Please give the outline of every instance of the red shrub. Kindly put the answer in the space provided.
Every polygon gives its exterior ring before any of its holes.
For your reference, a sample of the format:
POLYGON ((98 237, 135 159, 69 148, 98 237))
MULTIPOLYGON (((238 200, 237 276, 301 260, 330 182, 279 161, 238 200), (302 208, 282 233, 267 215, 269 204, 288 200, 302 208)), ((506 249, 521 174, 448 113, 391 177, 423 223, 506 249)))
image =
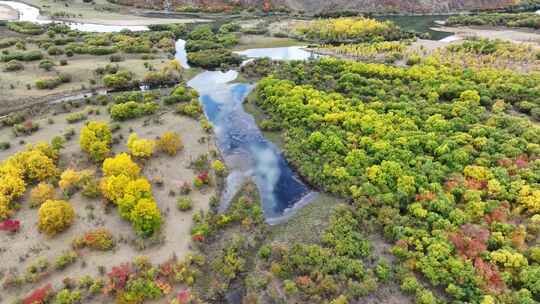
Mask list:
POLYGON ((112 267, 111 273, 107 273, 110 280, 110 284, 113 289, 124 289, 124 288, 131 273, 131 268, 129 264, 125 263, 118 266, 112 267))
POLYGON ((40 304, 45 303, 45 301, 52 290, 52 286, 53 285, 49 284, 41 288, 39 288, 34 291, 21 302, 24 304, 40 304))
POLYGON ((488 291, 497 293, 505 289, 505 284, 496 266, 490 263, 483 261, 481 258, 477 257, 474 262, 474 266, 478 273, 484 278, 485 282, 484 288, 488 291))
POLYGON ((507 222, 508 219, 509 207, 508 203, 504 203, 500 206, 496 208, 491 212, 484 217, 486 222, 490 224, 493 222, 499 222, 503 223, 507 222))
POLYGON ((179 292, 178 293, 176 297, 176 301, 177 300, 179 304, 188 304, 191 299, 191 294, 189 290, 183 290, 179 292))
POLYGON ((308 276, 300 276, 296 278, 296 282, 299 286, 304 287, 305 287, 311 284, 312 281, 310 277, 308 276))
POLYGON ((503 158, 505 159, 501 159, 497 161, 498 165, 502 167, 508 167, 512 165, 512 160, 507 158, 503 158))
POLYGON ((205 238, 204 237, 204 236, 200 234, 195 234, 197 235, 193 235, 192 238, 193 241, 203 242, 205 238))
POLYGON ((528 158, 526 155, 521 155, 523 156, 519 156, 515 161, 516 166, 519 168, 523 168, 528 167, 529 163, 528 158))
POLYGON ((489 237, 489 230, 480 227, 475 225, 469 224, 461 226, 461 230, 455 233, 449 233, 448 238, 454 245, 458 254, 466 259, 473 259, 477 257, 481 253, 487 249, 487 245, 486 243, 489 237))
POLYGON ((487 186, 487 181, 479 181, 475 179, 469 178, 470 179, 466 179, 465 184, 467 188, 477 190, 485 189, 487 186))
POLYGON ((453 180, 448 180, 445 184, 446 189, 449 191, 453 190, 455 187, 459 186, 459 181, 452 179, 453 180))
POLYGON ((196 177, 199 179, 205 184, 208 184, 209 182, 209 173, 207 172, 203 172, 201 173, 196 177))
POLYGON ((435 199, 436 197, 436 195, 432 192, 428 192, 424 194, 417 194, 416 197, 416 201, 420 201, 418 202, 425 201, 431 201, 435 199))
POLYGON ((21 221, 8 219, 0 223, 0 230, 4 231, 13 232, 17 232, 20 228, 20 222, 21 221))

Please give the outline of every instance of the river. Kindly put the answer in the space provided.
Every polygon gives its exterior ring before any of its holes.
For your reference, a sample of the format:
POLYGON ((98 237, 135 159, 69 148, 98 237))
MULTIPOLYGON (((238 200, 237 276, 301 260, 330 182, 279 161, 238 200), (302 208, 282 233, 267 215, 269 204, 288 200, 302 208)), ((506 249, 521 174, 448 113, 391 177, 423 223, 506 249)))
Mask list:
MULTIPOLYGON (((239 73, 235 70, 228 71, 203 71, 187 83, 199 93, 205 114, 214 127, 217 144, 230 171, 222 199, 222 208, 226 207, 229 201, 244 182, 251 178, 257 185, 261 196, 264 213, 268 222, 278 222, 290 215, 292 210, 309 202, 316 194, 305 185, 290 167, 279 148, 264 137, 253 117, 244 110, 243 105, 244 100, 254 87, 251 83, 233 83, 239 73)), ((253 49, 237 52, 250 58, 267 57, 278 60, 305 60, 317 56, 303 50, 300 46, 277 48, 253 49)), ((40 15, 37 8, 21 3, 10 1, 0 1, 0 4, 8 5, 19 11, 19 20, 44 24, 52 22, 40 15)), ((74 29, 90 32, 113 32, 125 29, 137 31, 147 30, 147 27, 97 25, 93 24, 64 22, 74 29)), ((184 40, 179 39, 176 43, 176 57, 184 68, 189 68, 184 40)))

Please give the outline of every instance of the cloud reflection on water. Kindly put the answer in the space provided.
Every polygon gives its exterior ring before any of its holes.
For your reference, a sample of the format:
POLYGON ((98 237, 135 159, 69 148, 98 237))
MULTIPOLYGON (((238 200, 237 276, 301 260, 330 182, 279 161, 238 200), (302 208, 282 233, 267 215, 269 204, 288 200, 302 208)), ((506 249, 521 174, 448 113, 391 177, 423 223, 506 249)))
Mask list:
POLYGON ((298 179, 290 168, 277 147, 264 138, 252 116, 244 111, 242 102, 253 89, 253 85, 242 83, 228 83, 237 77, 237 72, 206 71, 198 75, 187 84, 198 91, 208 119, 213 123, 219 147, 231 172, 227 181, 228 188, 225 194, 225 199, 230 198, 246 178, 252 176, 260 191, 266 218, 272 218, 281 216, 284 210, 290 207, 308 193, 309 189, 298 179))

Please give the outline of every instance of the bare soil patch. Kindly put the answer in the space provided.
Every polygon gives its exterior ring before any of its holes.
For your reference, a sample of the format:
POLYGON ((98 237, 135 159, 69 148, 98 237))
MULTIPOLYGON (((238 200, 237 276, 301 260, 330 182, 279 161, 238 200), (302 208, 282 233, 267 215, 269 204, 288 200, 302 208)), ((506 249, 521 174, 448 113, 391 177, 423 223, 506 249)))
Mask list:
MULTIPOLYGON (((174 131, 181 135, 185 148, 174 157, 159 154, 144 163, 142 174, 150 180, 157 175, 164 181, 162 186, 153 185, 153 194, 163 215, 164 222, 159 236, 143 245, 140 238, 135 235, 129 222, 122 220, 113 206, 107 206, 104 201, 87 199, 78 194, 69 199, 77 215, 75 222, 68 230, 52 238, 40 233, 37 228, 38 210, 29 207, 27 194, 21 203, 21 208, 13 217, 21 221, 21 230, 15 234, 0 233, 0 258, 3 262, 0 268, 0 279, 3 280, 9 271, 24 273, 25 268, 40 258, 45 258, 54 264, 54 259, 70 248, 72 239, 91 229, 104 227, 113 233, 117 243, 114 251, 100 252, 84 249, 76 263, 62 271, 52 270, 47 277, 34 284, 28 283, 16 288, 1 290, 0 302, 25 295, 32 290, 47 283, 59 286, 65 277, 78 278, 85 275, 97 276, 100 272, 99 268, 104 266, 108 270, 113 266, 130 261, 141 255, 149 256, 153 263, 160 263, 175 255, 181 258, 187 255, 191 249, 191 236, 192 216, 195 211, 208 209, 209 198, 217 193, 214 187, 192 191, 189 196, 193 203, 193 210, 186 212, 179 211, 176 206, 179 190, 179 184, 184 181, 191 182, 195 176, 194 171, 189 168, 191 161, 215 148, 213 140, 208 134, 203 131, 198 121, 167 112, 158 119, 143 118, 122 123, 121 129, 114 134, 115 138, 121 136, 126 139, 113 147, 115 153, 126 151, 125 142, 131 131, 137 132, 141 138, 152 139, 166 131, 174 131), (200 141, 200 137, 210 137, 206 142, 200 141)), ((66 124, 67 113, 55 115, 48 114, 34 120, 42 125, 40 130, 28 137, 15 137, 9 128, 0 128, 0 141, 9 141, 13 147, 0 153, 0 160, 6 159, 9 155, 24 149, 24 145, 17 142, 33 143, 41 141, 49 141, 53 136, 61 135, 69 128, 77 129, 77 135, 67 142, 61 154, 59 167, 72 167, 78 170, 88 168, 95 170, 96 166, 88 162, 87 156, 81 153, 78 141, 78 132, 85 122, 66 124), (55 121, 52 125, 47 121, 51 118, 55 121)), ((105 107, 100 107, 100 114, 89 116, 90 120, 109 120, 105 107)), ((95 303, 103 303, 104 299, 97 298, 95 303)), ((33 189, 29 184, 27 190, 33 189)))

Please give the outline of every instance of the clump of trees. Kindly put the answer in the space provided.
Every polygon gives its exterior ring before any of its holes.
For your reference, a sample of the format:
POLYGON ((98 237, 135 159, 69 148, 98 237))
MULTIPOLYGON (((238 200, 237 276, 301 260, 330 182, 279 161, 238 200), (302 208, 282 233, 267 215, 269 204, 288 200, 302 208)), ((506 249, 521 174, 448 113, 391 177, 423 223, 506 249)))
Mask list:
POLYGON ((189 88, 187 88, 185 84, 180 84, 172 91, 170 95, 163 98, 163 103, 167 105, 170 105, 182 102, 188 102, 195 99, 198 99, 199 96, 196 90, 189 88))
POLYGON ((23 34, 33 35, 37 35, 41 34, 45 32, 45 27, 39 24, 27 21, 13 21, 7 23, 7 27, 9 30, 23 34))
POLYGON ((148 158, 153 155, 155 151, 156 143, 154 140, 144 139, 138 137, 137 133, 131 133, 129 137, 127 142, 127 146, 131 154, 135 157, 144 158, 148 158))
POLYGON ((82 128, 81 131, 79 143, 81 148, 84 152, 88 153, 91 159, 96 162, 102 161, 110 152, 110 146, 112 142, 112 133, 108 125, 104 122, 95 121, 91 121, 82 128))
POLYGON ((134 101, 127 102, 113 105, 109 109, 112 120, 122 121, 135 118, 153 114, 159 109, 159 104, 155 102, 145 102, 141 103, 134 101))
POLYGON ((56 164, 58 157, 58 151, 47 143, 43 142, 30 146, 25 150, 17 153, 11 156, 0 165, 0 219, 7 219, 15 212, 17 205, 17 201, 25 193, 27 184, 38 182, 43 182, 58 175, 56 164))
POLYGON ((116 71, 115 73, 107 74, 102 79, 103 83, 107 88, 115 90, 132 88, 138 84, 138 81, 133 79, 133 73, 129 71, 116 71))
POLYGON ((179 150, 183 149, 183 144, 180 135, 174 132, 173 132, 168 131, 163 133, 157 141, 157 147, 163 152, 171 156, 175 156, 179 150))
POLYGON ((403 38, 410 37, 410 35, 402 32, 400 28, 390 21, 378 21, 374 19, 359 17, 342 17, 344 18, 322 19, 300 23, 293 28, 294 34, 299 38, 310 41, 314 41, 324 43, 336 43, 353 42, 357 43, 362 42, 368 42, 392 40, 398 40, 403 38))
POLYGON ((198 66, 209 69, 217 68, 224 65, 236 65, 242 63, 243 57, 229 50, 225 49, 215 49, 213 50, 205 50, 194 52, 188 53, 188 62, 193 65, 198 66))
POLYGON ((41 89, 53 89, 59 86, 64 83, 68 83, 71 82, 71 75, 65 73, 61 73, 54 77, 52 77, 44 78, 36 80, 35 84, 36 88, 41 89))
POLYGON ((4 62, 8 62, 13 60, 24 61, 35 61, 43 59, 43 55, 40 51, 34 50, 33 51, 17 52, 19 51, 10 52, 6 54, 2 54, 0 57, 0 61, 4 62))
POLYGON ((54 235, 67 229, 71 225, 74 220, 75 216, 75 212, 72 206, 68 202, 61 200, 48 200, 43 203, 39 209, 39 220, 38 224, 40 231, 44 232, 49 235, 54 235))
POLYGON ((105 177, 101 180, 100 186, 103 196, 117 206, 120 215, 125 219, 131 222, 136 232, 142 236, 150 236, 159 230, 162 222, 160 210, 158 208, 151 191, 151 186, 147 179, 139 176, 140 170, 138 165, 132 161, 131 157, 128 154, 122 153, 112 158, 105 159, 102 169, 105 177))

